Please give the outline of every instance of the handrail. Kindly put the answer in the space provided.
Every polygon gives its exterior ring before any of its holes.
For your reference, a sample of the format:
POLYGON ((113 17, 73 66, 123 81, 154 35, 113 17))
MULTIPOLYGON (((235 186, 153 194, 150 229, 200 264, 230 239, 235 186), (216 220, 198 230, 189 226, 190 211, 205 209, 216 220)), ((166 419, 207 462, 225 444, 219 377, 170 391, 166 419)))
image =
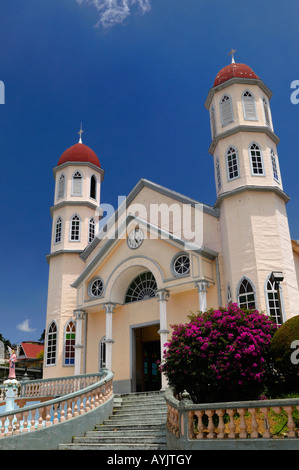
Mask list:
POLYGON ((285 435, 290 438, 299 438, 299 431, 296 427, 293 414, 299 410, 299 398, 287 399, 259 400, 240 402, 225 402, 215 403, 193 404, 188 394, 183 394, 181 402, 173 396, 173 391, 169 389, 165 392, 165 397, 168 409, 167 416, 167 427, 170 433, 177 437, 191 440, 195 439, 254 438, 269 438, 278 437, 278 433, 273 427, 271 420, 279 415, 285 426, 285 435))
POLYGON ((0 429, 0 438, 31 431, 52 425, 55 425, 83 414, 99 406, 108 400, 113 394, 113 388, 112 384, 113 378, 113 373, 107 371, 106 376, 98 381, 84 388, 48 401, 8 412, 0 413, 1 428, 0 429))

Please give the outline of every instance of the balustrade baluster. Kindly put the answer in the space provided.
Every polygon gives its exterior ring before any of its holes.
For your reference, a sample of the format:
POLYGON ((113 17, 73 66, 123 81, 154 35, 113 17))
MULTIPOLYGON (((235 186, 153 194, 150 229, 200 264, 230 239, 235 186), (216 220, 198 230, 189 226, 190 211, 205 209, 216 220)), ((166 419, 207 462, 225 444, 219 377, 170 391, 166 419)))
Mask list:
POLYGON ((195 415, 194 411, 189 411, 188 414, 188 437, 189 439, 193 439, 195 437, 194 426, 194 415, 195 415))
POLYGON ((57 403, 56 402, 53 406, 54 411, 54 415, 53 424, 58 424, 59 421, 58 416, 58 408, 59 404, 57 403))
POLYGON ((197 428, 198 432, 196 436, 197 439, 202 439, 204 436, 203 432, 204 428, 203 421, 202 423, 202 418, 204 414, 204 411, 202 410, 197 410, 199 411, 195 411, 195 414, 198 419, 197 428))
POLYGON ((14 433, 15 435, 19 435, 21 433, 21 429, 20 431, 21 426, 20 422, 22 418, 22 413, 17 413, 15 416, 16 419, 15 424, 15 428, 14 433))
POLYGON ((67 403, 67 420, 71 419, 72 417, 72 400, 68 400, 67 403))
POLYGON ((23 433, 28 432, 28 420, 27 422, 29 411, 24 411, 23 414, 23 433))
POLYGON ((219 422, 218 427, 219 431, 217 434, 217 438, 219 439, 223 439, 225 436, 224 429, 225 431, 225 425, 223 417, 225 413, 225 410, 223 409, 217 409, 216 412, 219 418, 219 422))
POLYGON ((208 439, 212 439, 215 437, 215 433, 214 431, 215 427, 213 421, 214 410, 208 410, 205 412, 208 417, 209 421, 208 422, 208 426, 209 434, 208 432, 207 437, 208 439))
POLYGON ((51 425, 51 414, 50 416, 51 410, 51 405, 45 407, 46 411, 45 426, 47 427, 51 425))
POLYGON ((265 407, 263 407, 262 406, 261 411, 264 417, 264 430, 263 435, 262 433, 263 438, 269 438, 271 437, 270 430, 269 422, 268 417, 269 408, 265 407))
POLYGON ((32 410, 31 411, 31 419, 30 424, 29 431, 35 430, 35 419, 36 411, 38 410, 34 409, 32 410))
POLYGON ((288 416, 288 419, 287 426, 289 430, 287 434, 290 438, 296 437, 295 426, 294 420, 293 419, 292 414, 294 407, 292 406, 286 406, 284 408, 288 416))
POLYGON ((244 408, 240 408, 236 410, 239 413, 240 417, 240 429, 241 431, 239 435, 240 438, 247 438, 247 428, 245 418, 245 414, 246 410, 244 408))
POLYGON ((228 435, 229 438, 234 438, 236 437, 235 430, 236 426, 235 425, 234 418, 235 410, 233 409, 228 409, 227 412, 228 416, 229 414, 230 422, 229 424, 230 432, 228 435))
POLYGON ((256 412, 257 412, 256 408, 249 408, 248 410, 251 415, 251 421, 252 431, 250 435, 251 438, 258 438, 259 433, 258 432, 258 424, 256 418, 256 412))

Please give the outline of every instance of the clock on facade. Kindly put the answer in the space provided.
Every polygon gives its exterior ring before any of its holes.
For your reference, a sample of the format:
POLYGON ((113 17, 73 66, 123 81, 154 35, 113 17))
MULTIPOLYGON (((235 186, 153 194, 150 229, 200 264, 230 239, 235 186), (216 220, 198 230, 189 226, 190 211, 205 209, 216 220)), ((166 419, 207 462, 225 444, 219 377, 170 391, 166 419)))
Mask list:
POLYGON ((138 227, 134 227, 136 228, 130 232, 127 239, 127 243, 129 247, 129 248, 134 249, 138 248, 142 243, 144 238, 144 235, 142 231, 138 227))

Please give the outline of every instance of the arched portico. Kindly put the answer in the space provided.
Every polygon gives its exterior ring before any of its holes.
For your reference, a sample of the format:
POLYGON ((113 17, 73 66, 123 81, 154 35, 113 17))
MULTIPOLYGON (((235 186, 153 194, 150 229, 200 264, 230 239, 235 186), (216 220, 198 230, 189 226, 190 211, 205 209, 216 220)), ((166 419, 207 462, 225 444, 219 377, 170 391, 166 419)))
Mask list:
MULTIPOLYGON (((108 280, 105 295, 107 302, 103 306, 106 312, 106 341, 108 337, 106 345, 107 351, 107 367, 112 367, 112 351, 118 348, 117 341, 114 341, 112 335, 114 315, 118 315, 118 307, 123 306, 125 312, 129 310, 131 304, 135 311, 138 304, 140 310, 140 323, 130 325, 130 344, 129 349, 131 368, 131 387, 133 391, 136 386, 136 375, 138 375, 135 368, 143 362, 140 356, 136 358, 136 353, 142 355, 146 350, 146 355, 151 350, 150 346, 157 344, 158 337, 158 351, 159 355, 156 359, 162 360, 164 345, 167 340, 168 327, 166 305, 165 297, 161 293, 163 291, 163 274, 161 269, 156 262, 144 256, 128 258, 118 265, 111 274, 108 280), (126 295, 129 287, 133 280, 144 273, 151 273, 155 279, 156 289, 155 293, 157 314, 157 337, 145 340, 143 344, 140 339, 142 336, 142 328, 144 333, 148 333, 148 326, 145 322, 142 314, 147 300, 138 301, 130 303, 126 303, 126 295), (113 304, 114 308, 109 307, 113 304)), ((164 377, 161 377, 159 384, 165 389, 166 383, 164 377)), ((157 366, 152 361, 146 367, 157 366)))

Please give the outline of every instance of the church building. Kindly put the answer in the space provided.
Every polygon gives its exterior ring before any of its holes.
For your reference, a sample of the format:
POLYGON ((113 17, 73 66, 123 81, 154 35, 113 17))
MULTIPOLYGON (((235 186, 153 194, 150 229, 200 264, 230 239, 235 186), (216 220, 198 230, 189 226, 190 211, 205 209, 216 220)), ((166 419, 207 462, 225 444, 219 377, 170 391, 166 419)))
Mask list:
POLYGON ((214 205, 203 203, 147 180, 141 179, 107 222, 103 224, 100 195, 105 175, 96 152, 80 141, 63 152, 54 169, 55 187, 54 204, 51 208, 53 223, 50 252, 47 257, 49 268, 49 278, 45 343, 44 378, 58 377, 97 372, 105 366, 114 372, 114 391, 118 393, 158 390, 167 386, 165 379, 158 371, 157 360, 163 360, 164 345, 171 336, 171 325, 188 321, 188 314, 236 302, 241 308, 255 308, 280 324, 298 313, 299 245, 290 236, 286 206, 289 198, 283 187, 277 149, 279 139, 274 131, 270 107, 271 91, 249 66, 235 62, 232 57, 232 62, 219 71, 206 99, 205 106, 209 113, 211 129, 210 153, 213 157, 217 197, 214 205))

